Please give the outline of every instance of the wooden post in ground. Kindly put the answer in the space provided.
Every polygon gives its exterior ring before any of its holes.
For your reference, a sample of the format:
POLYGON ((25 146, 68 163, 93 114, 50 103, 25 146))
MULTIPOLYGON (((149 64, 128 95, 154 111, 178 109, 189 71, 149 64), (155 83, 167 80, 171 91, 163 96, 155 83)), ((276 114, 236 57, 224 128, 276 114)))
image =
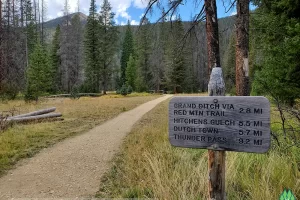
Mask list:
MULTIPOLYGON (((209 182, 209 200, 224 200, 226 199, 225 190, 225 159, 226 155, 225 151, 220 151, 208 150, 208 160, 209 182)), ((220 67, 216 67, 212 69, 212 70, 208 87, 209 96, 225 96, 225 84, 223 78, 222 68, 220 67)))

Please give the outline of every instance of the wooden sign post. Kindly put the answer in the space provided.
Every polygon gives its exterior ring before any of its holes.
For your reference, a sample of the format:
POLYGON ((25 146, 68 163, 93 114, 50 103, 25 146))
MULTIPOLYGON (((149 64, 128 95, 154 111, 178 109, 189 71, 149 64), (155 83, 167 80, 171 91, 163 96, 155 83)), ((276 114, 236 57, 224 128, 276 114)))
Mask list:
MULTIPOLYGON (((225 164, 226 152, 224 151, 220 151, 208 150, 208 171, 209 175, 208 182, 208 191, 209 199, 220 200, 225 200, 226 198, 225 187, 225 164)), ((220 67, 216 68, 216 67, 212 69, 212 71, 208 87, 209 96, 225 96, 225 90, 226 92, 225 83, 223 77, 222 68, 220 67)))
POLYGON ((208 161, 209 173, 209 199, 222 200, 226 199, 225 192, 225 151, 235 151, 244 152, 263 153, 269 150, 271 140, 270 135, 270 102, 264 97, 231 97, 219 96, 224 94, 225 88, 222 76, 221 68, 214 68, 211 75, 211 80, 209 84, 209 94, 214 96, 204 97, 175 97, 170 101, 169 110, 169 140, 173 146, 191 148, 202 148, 209 149, 209 157, 208 161))

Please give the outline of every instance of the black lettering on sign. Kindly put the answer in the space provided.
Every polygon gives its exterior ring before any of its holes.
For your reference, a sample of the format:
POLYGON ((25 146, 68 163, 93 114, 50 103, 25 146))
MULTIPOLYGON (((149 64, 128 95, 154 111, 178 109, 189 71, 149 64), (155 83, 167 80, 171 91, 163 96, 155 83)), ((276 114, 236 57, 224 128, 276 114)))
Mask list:
POLYGON ((220 109, 220 105, 218 104, 199 104, 198 107, 200 109, 212 109, 217 110, 215 109, 220 109))
POLYGON ((239 121, 239 126, 251 126, 251 122, 249 121, 239 121))
POLYGON ((258 131, 260 130, 256 131, 254 129, 253 133, 254 131, 254 136, 262 136, 262 131, 258 131))
POLYGON ((261 146, 262 144, 262 140, 254 140, 254 145, 261 146))
POLYGON ((174 118, 174 124, 182 124, 180 123, 189 124, 197 124, 201 125, 204 124, 204 125, 208 124, 207 119, 199 119, 183 118, 174 118))
POLYGON ((254 125, 255 127, 262 126, 262 122, 260 121, 254 121, 254 125))
POLYGON ((234 110, 234 105, 232 104, 222 104, 223 109, 230 110, 234 110))
POLYGON ((239 113, 247 113, 247 114, 251 113, 251 108, 240 108, 239 111, 239 113))
POLYGON ((223 125, 230 126, 235 126, 235 121, 231 120, 214 120, 214 119, 210 121, 210 124, 213 125, 218 125, 225 126, 223 125))
POLYGON ((199 133, 211 133, 218 134, 219 133, 219 129, 213 128, 199 128, 199 133))
POLYGON ((238 140, 239 144, 244 145, 250 145, 250 141, 252 140, 248 139, 239 138, 238 140))
POLYGON ((170 101, 169 108, 169 139, 172 145, 180 147, 193 148, 206 148, 216 150, 236 151, 262 153, 266 152, 270 147, 270 103, 265 97, 221 97, 217 96, 211 97, 181 97, 175 97, 170 101))
POLYGON ((198 116, 203 116, 204 112, 205 111, 193 110, 189 110, 189 115, 198 116))
POLYGON ((190 104, 186 103, 188 104, 184 103, 175 103, 174 106, 174 108, 181 108, 179 109, 191 108, 195 109, 196 108, 196 104, 190 104))
POLYGON ((239 135, 249 135, 251 131, 252 130, 239 130, 239 135))
POLYGON ((174 115, 187 115, 187 111, 185 110, 174 110, 174 115))
POLYGON ((222 144, 227 143, 227 138, 223 137, 210 137, 209 135, 208 140, 208 142, 213 143, 217 142, 222 144))
POLYGON ((206 111, 208 117, 209 116, 217 116, 215 117, 225 116, 225 112, 223 111, 206 111))
POLYGON ((174 131, 179 132, 189 132, 187 133, 193 132, 197 132, 196 128, 194 127, 180 127, 174 126, 174 131))
POLYGON ((257 114, 262 114, 263 113, 262 109, 258 108, 254 108, 254 113, 257 114))

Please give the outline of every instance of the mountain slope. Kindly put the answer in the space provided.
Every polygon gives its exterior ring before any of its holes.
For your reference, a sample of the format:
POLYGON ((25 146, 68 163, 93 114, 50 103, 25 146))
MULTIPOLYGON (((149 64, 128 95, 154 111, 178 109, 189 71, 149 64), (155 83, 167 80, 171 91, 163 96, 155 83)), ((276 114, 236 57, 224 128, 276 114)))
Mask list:
MULTIPOLYGON (((65 18, 64 15, 63 17, 59 17, 51 20, 44 23, 44 27, 48 29, 52 29, 57 27, 55 26, 62 24, 65 18)), ((78 12, 77 13, 73 13, 68 16, 71 18, 77 14, 79 14, 80 19, 83 25, 85 25, 87 21, 87 15, 83 14, 85 13, 78 12)))

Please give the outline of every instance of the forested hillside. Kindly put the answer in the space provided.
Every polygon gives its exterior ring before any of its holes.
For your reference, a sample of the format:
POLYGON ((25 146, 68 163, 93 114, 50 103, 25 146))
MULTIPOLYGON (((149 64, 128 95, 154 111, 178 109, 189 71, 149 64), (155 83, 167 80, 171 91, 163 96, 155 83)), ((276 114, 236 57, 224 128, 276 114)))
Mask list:
MULTIPOLYGON (((19 94, 24 94, 26 98, 35 99, 39 96, 58 93, 101 92, 105 94, 107 90, 115 90, 124 94, 133 91, 163 91, 173 93, 206 91, 208 78, 207 40, 206 36, 205 21, 201 20, 196 22, 182 22, 180 15, 176 15, 173 21, 169 21, 168 14, 157 23, 153 24, 146 17, 141 26, 119 26, 115 24, 111 4, 105 0, 99 9, 95 4, 95 1, 91 1, 89 15, 81 14, 79 4, 77 13, 70 13, 67 0, 63 9, 65 16, 45 22, 46 5, 43 0, 39 1, 25 0, 20 1, 2 0, 1 4, 0 79, 0 93, 3 98, 14 98, 19 94)), ((291 91, 298 90, 298 82, 294 79, 299 72, 297 61, 289 60, 297 54, 297 44, 298 18, 294 11, 286 12, 286 5, 278 3, 271 4, 255 1, 257 9, 251 13, 249 34, 250 38, 250 87, 254 83, 253 92, 262 92, 262 86, 261 77, 268 78, 273 77, 265 75, 271 71, 271 68, 261 66, 271 66, 271 59, 276 58, 275 49, 279 55, 286 55, 282 61, 273 63, 272 66, 281 64, 293 63, 294 67, 286 71, 273 69, 285 77, 285 84, 295 88, 291 91), (283 41, 290 37, 294 38, 284 45, 271 38, 279 38, 283 41), (278 47, 283 52, 279 53, 278 47)), ((236 15, 218 20, 220 56, 225 78, 227 92, 235 94, 236 78, 241 76, 235 76, 236 66, 236 49, 237 45, 236 36, 236 15)), ((293 96, 289 101, 292 103, 296 97, 290 91, 283 91, 293 96)), ((275 89, 285 87, 278 85, 275 89)), ((276 87, 270 84, 269 88, 276 87)), ((162 15, 166 14, 162 9, 162 15)))
MULTIPOLYGON (((123 92, 127 90, 140 92, 164 90, 173 93, 206 91, 208 78, 205 23, 201 22, 190 30, 192 22, 182 22, 179 15, 173 23, 165 19, 158 23, 152 25, 148 20, 140 26, 117 26, 114 22, 113 14, 109 2, 105 1, 101 8, 101 12, 97 11, 92 0, 89 17, 81 12, 70 14, 66 4, 63 17, 44 22, 43 9, 38 9, 34 1, 21 1, 17 7, 13 1, 4 1, 2 9, 2 34, 1 47, 2 51, 1 78, 1 96, 8 98, 14 98, 20 92, 30 99, 35 99, 39 96, 50 94, 63 93, 90 92, 105 92, 109 90, 116 90, 120 93, 123 86, 123 92), (130 34, 130 43, 125 43, 130 34)), ((219 20, 221 53, 222 62, 225 66, 225 54, 232 36, 235 17, 229 17, 219 20)))

